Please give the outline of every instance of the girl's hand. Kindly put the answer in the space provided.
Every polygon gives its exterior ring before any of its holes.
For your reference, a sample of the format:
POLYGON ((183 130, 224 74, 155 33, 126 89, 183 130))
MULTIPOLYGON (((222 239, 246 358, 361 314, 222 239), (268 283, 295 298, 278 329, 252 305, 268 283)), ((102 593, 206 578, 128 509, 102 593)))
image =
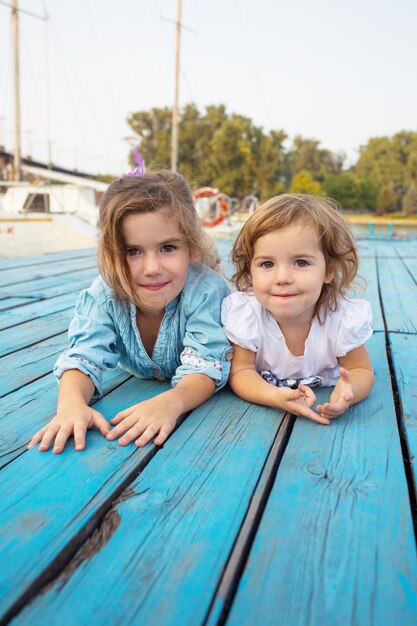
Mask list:
POLYGON ((130 407, 118 413, 109 423, 116 426, 107 434, 107 440, 113 440, 119 437, 119 445, 124 446, 135 440, 135 446, 142 447, 155 437, 154 444, 161 445, 165 442, 169 435, 175 427, 178 415, 171 414, 169 404, 166 399, 157 396, 151 399, 146 400, 130 407))
POLYGON ((337 417, 344 413, 350 406, 354 397, 353 388, 350 371, 340 366, 339 370, 340 374, 340 378, 336 384, 334 389, 330 397, 330 401, 322 405, 318 405, 317 408, 318 413, 323 417, 330 419, 337 417))
POLYGON ((300 384, 297 389, 292 389, 285 387, 278 388, 280 393, 280 407, 293 414, 306 417, 316 422, 326 425, 330 423, 326 416, 323 416, 313 411, 311 407, 313 406, 316 401, 316 396, 312 389, 306 385, 300 384))
POLYGON ((88 428, 95 427, 105 436, 109 432, 110 426, 103 415, 83 402, 77 403, 67 401, 64 405, 60 405, 56 416, 44 427, 35 434, 28 445, 28 449, 32 448, 40 441, 39 450, 43 452, 49 449, 51 442, 55 439, 53 447, 53 453, 57 454, 62 453, 69 437, 73 434, 75 450, 79 451, 85 449, 86 432, 88 428))

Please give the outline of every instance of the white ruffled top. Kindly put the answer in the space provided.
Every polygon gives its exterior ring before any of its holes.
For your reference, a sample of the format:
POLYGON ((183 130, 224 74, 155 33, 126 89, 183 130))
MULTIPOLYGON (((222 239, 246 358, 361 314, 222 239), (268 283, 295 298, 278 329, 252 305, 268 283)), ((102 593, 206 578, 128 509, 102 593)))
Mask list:
POLYGON ((337 359, 363 344, 372 334, 372 313, 370 303, 363 299, 353 299, 341 298, 338 303, 338 309, 328 314, 323 325, 319 323, 318 318, 314 318, 306 341, 304 356, 294 356, 287 347, 284 337, 278 324, 270 312, 260 305, 252 293, 236 292, 224 299, 222 306, 222 321, 228 338, 231 342, 256 353, 255 364, 257 371, 271 371, 279 380, 288 379, 306 379, 312 377, 321 377, 320 386, 334 386, 339 378, 337 359))

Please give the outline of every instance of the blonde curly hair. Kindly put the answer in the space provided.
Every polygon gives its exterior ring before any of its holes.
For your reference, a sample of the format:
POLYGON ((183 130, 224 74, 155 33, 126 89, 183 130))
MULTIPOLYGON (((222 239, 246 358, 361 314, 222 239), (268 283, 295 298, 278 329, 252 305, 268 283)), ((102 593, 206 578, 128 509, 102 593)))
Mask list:
POLYGON ((334 276, 330 284, 324 284, 315 311, 321 324, 323 323, 328 312, 336 310, 339 296, 345 297, 358 271, 358 256, 355 241, 349 224, 342 214, 338 203, 332 199, 302 194, 282 194, 266 201, 251 215, 242 228, 234 242, 231 255, 236 271, 232 278, 239 291, 246 291, 252 287, 250 268, 256 241, 261 237, 273 231, 297 224, 308 224, 314 227, 318 236, 320 248, 325 258, 327 271, 332 271, 334 276))

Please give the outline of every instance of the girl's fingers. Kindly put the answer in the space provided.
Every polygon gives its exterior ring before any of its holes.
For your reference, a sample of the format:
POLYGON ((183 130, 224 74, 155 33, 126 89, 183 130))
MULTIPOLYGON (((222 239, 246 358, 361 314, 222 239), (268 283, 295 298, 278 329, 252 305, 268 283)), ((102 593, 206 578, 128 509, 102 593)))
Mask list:
POLYGON ((308 418, 318 423, 325 425, 329 425, 329 421, 326 417, 322 417, 322 416, 315 412, 307 406, 303 406, 299 404, 295 404, 295 406, 291 407, 291 402, 288 407, 291 412, 295 415, 303 416, 308 418))
POLYGON ((111 424, 118 424, 124 419, 128 417, 132 412, 132 407, 129 408, 124 410, 116 414, 110 421, 111 424))
POLYGON ((55 443, 53 447, 53 453, 60 454, 63 450, 68 439, 72 433, 73 429, 71 428, 61 426, 57 434, 55 439, 55 443))
POLYGON ((317 414, 313 411, 312 411, 306 415, 304 415, 313 421, 314 421, 320 424, 325 425, 329 425, 330 423, 329 419, 327 417, 317 414))
POLYGON ((162 445, 167 439, 171 431, 169 429, 165 427, 161 427, 161 428, 158 435, 154 440, 154 444, 157 445, 162 445))
POLYGON ((36 444, 42 440, 43 436, 47 429, 47 427, 43 428, 37 432, 35 434, 32 438, 27 447, 29 449, 33 448, 36 444))
POLYGON ((153 424, 149 424, 139 438, 135 440, 135 445, 139 447, 143 446, 151 440, 160 429, 155 425, 153 424))
POLYGON ((123 421, 118 424, 111 430, 106 434, 106 439, 113 440, 117 438, 134 426, 135 422, 134 418, 129 419, 125 418, 123 421))
POLYGON ((103 415, 97 411, 93 410, 93 423, 96 428, 98 428, 102 435, 106 436, 109 432, 110 430, 110 426, 109 422, 105 419, 103 415))
POLYGON ((51 426, 47 427, 45 431, 39 446, 39 451, 44 451, 48 450, 52 441, 55 437, 57 433, 59 430, 60 426, 56 424, 56 425, 51 426))
POLYGON ((143 432, 143 428, 138 424, 136 424, 130 428, 119 440, 119 445, 123 446, 128 444, 135 439, 143 432))
POLYGON ((84 422, 77 422, 74 426, 74 446, 77 451, 83 450, 85 447, 86 431, 86 427, 84 422))

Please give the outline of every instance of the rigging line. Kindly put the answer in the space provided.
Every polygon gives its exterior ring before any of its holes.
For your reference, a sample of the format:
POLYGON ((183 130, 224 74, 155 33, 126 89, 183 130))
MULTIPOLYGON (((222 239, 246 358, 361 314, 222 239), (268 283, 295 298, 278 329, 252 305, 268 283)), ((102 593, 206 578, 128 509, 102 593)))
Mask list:
POLYGON ((263 89, 262 83, 254 60, 254 56, 250 40, 243 22, 242 16, 238 9, 237 0, 234 0, 234 5, 236 13, 240 22, 241 28, 245 39, 246 45, 252 65, 252 69, 258 86, 259 94, 260 94, 270 128, 272 128, 272 120, 265 95, 263 89))
MULTIPOLYGON (((169 51, 175 59, 175 51, 176 51, 173 38, 168 33, 168 28, 165 26, 164 30, 166 42, 167 47, 169 51)), ((182 64, 180 64, 180 75, 184 82, 189 94, 189 99, 193 102, 192 89, 187 76, 182 68, 182 64)), ((164 18, 161 14, 159 6, 154 8, 155 9, 160 20, 165 22, 169 22, 176 25, 176 21, 170 19, 164 18)), ((184 26, 181 20, 180 27, 188 30, 194 34, 198 35, 198 32, 184 26)))
MULTIPOLYGON (((35 61, 35 67, 32 62, 33 56, 30 54, 27 47, 27 43, 24 38, 21 47, 24 64, 28 69, 31 77, 31 91, 35 93, 35 97, 28 96, 27 100, 30 100, 29 115, 25 115, 34 122, 35 122, 34 118, 30 114, 34 112, 39 114, 42 125, 45 125, 46 120, 45 115, 45 111, 42 104, 42 95, 40 89, 41 81, 37 79, 36 69, 40 64, 35 61)), ((26 145, 27 154, 31 154, 34 150, 30 151, 26 145)), ((33 125, 29 120, 29 126, 33 125)))
MULTIPOLYGON (((149 2, 145 0, 145 8, 138 13, 140 14, 131 16, 132 20, 136 19, 138 23, 135 37, 129 37, 126 43, 127 56, 126 54, 127 62, 125 65, 125 80, 123 92, 125 96, 126 107, 132 98, 133 101, 132 90, 132 86, 135 81, 132 81, 132 70, 137 67, 137 51, 139 46, 138 41, 141 41, 143 31, 142 26, 145 22, 149 12, 149 2)), ((136 111, 132 110, 125 111, 124 122, 130 132, 131 129, 126 119, 136 111)), ((155 6, 153 0, 151 3, 153 9, 155 6)), ((123 141, 128 141, 129 138, 124 137, 123 141)), ((132 138, 131 138, 134 143, 138 140, 132 138)), ((129 147, 129 156, 132 150, 129 147)))
POLYGON ((60 65, 60 70, 64 75, 65 79, 66 91, 69 95, 69 99, 71 102, 75 115, 75 117, 79 125, 79 129, 81 132, 81 134, 84 138, 87 137, 75 101, 72 90, 67 87, 71 82, 66 69, 65 64, 65 60, 59 47, 63 45, 60 39, 59 33, 52 30, 52 34, 56 37, 56 41, 60 44, 55 47, 62 61, 60 65))
MULTIPOLYGON (((48 18, 46 15, 42 16, 33 13, 27 10, 20 8, 16 10, 20 13, 26 14, 32 17, 42 20, 47 20, 48 18)), ((2 0, 0 0, 0 4, 7 7, 11 9, 13 8, 11 4, 2 0)))
MULTIPOLYGON (((83 80, 81 80, 68 59, 70 57, 67 55, 66 62, 78 84, 80 90, 84 97, 87 104, 91 110, 93 117, 95 123, 102 137, 107 145, 107 149, 111 152, 113 152, 112 143, 110 142, 106 132, 101 124, 101 123, 97 114, 97 109, 95 109, 90 100, 84 88, 83 80)), ((66 51, 57 29, 56 30, 56 35, 63 50, 66 54, 66 51)), ((83 130, 83 139, 86 140, 90 135, 83 130)), ((88 150, 92 151, 91 150, 91 146, 88 142, 88 150)), ((80 127, 82 128, 82 124, 79 118, 80 127)), ((71 95, 72 98, 72 92, 71 95)))
POLYGON ((11 60, 9 50, 10 50, 9 43, 4 37, 2 45, 0 52, 0 59, 2 60, 1 67, 1 81, 2 87, 1 91, 2 95, 2 99, 4 99, 4 104, 1 109, 5 111, 9 100, 10 88, 11 80, 9 74, 9 69, 11 66, 11 60))
POLYGON ((117 116, 121 108, 121 107, 117 105, 115 96, 115 92, 112 87, 107 70, 107 64, 103 54, 101 43, 98 37, 97 30, 95 29, 94 22, 92 19, 91 14, 90 0, 86 0, 87 12, 88 20, 90 29, 94 36, 95 42, 93 47, 96 54, 99 67, 103 70, 103 74, 105 79, 109 95, 114 109, 113 113, 117 116))

